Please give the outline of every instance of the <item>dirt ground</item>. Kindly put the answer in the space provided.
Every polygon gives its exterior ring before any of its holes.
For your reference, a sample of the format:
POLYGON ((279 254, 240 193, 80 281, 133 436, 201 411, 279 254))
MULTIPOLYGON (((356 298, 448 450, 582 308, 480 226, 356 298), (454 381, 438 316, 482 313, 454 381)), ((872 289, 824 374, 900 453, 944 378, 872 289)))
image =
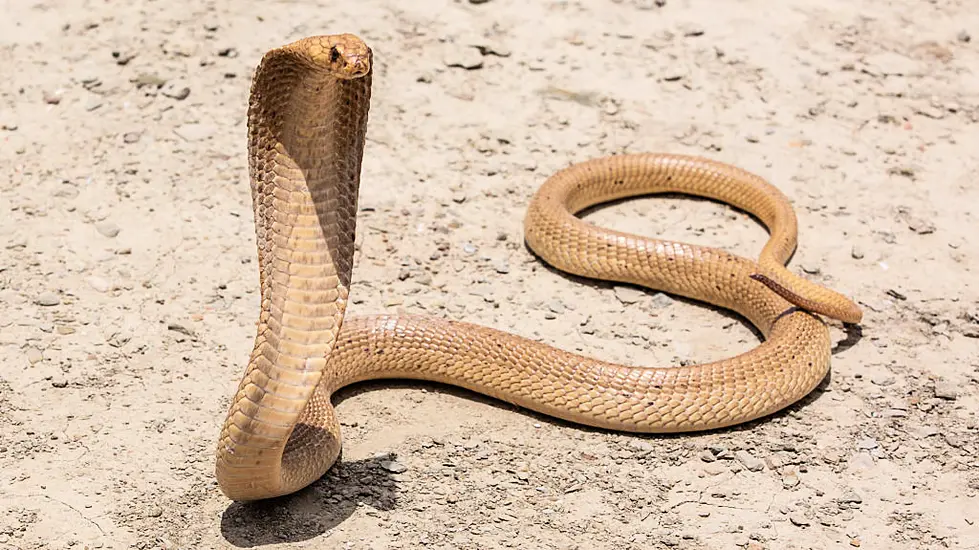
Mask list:
MULTIPOLYGON (((979 240, 972 238, 979 222, 979 13, 965 0, 751 0, 439 1, 397 2, 0 0, 0 353, 0 548, 655 549, 979 548, 979 240), (252 70, 264 51, 308 34, 359 33, 375 50, 376 76, 363 181, 352 314, 385 311, 416 312, 478 322, 607 359, 648 366, 720 359, 752 348, 759 340, 739 317, 658 293, 568 278, 542 266, 521 241, 524 206, 545 177, 572 162, 616 152, 662 151, 701 154, 755 171, 785 190, 798 209, 802 237, 790 269, 854 297, 866 310, 861 334, 831 325, 836 346, 831 377, 811 396, 783 413, 735 429, 673 437, 646 437, 582 429, 455 389, 415 383, 369 384, 343 392, 337 402, 346 440, 342 465, 298 495, 256 505, 233 505, 218 492, 212 473, 216 437, 254 337, 259 287, 245 155, 244 109, 252 70)), ((586 219, 617 229, 711 245, 754 257, 767 237, 764 229, 742 213, 710 202, 671 197, 636 200, 593 211, 586 219)))

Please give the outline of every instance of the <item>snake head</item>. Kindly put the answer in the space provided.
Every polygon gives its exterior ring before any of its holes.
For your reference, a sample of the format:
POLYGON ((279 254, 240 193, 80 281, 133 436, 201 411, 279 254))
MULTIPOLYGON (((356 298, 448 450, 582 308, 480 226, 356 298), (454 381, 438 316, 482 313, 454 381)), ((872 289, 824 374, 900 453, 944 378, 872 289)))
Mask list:
POLYGON ((362 77, 370 73, 372 62, 372 53, 369 47, 357 36, 350 34, 334 35, 309 38, 305 47, 308 54, 317 65, 326 67, 336 77, 342 79, 354 79, 362 77))

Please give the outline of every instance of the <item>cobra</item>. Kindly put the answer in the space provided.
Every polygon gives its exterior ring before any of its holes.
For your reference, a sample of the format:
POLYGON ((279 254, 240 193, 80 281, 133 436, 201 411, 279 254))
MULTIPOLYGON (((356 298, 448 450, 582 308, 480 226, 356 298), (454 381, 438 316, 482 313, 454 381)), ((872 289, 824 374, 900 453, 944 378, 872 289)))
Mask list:
POLYGON ((668 368, 621 365, 571 353, 513 334, 461 321, 426 316, 379 314, 344 318, 352 275, 358 197, 371 92, 373 58, 371 49, 355 35, 309 37, 267 52, 253 77, 248 110, 248 157, 260 272, 261 304, 254 347, 220 434, 216 456, 216 477, 225 496, 242 502, 294 493, 322 476, 337 460, 341 446, 340 428, 330 396, 343 386, 371 379, 416 379, 454 385, 570 422, 624 432, 658 433, 715 429, 764 417, 794 403, 814 389, 830 369, 830 331, 819 315, 859 324, 862 310, 848 298, 793 274, 784 266, 797 245, 797 220, 788 198, 764 179, 738 168, 698 157, 663 154, 616 155, 572 165, 547 178, 528 206, 524 227, 526 244, 546 263, 575 275, 639 285, 727 308, 747 318, 765 337, 757 347, 737 356, 710 363, 668 368), (727 203, 755 215, 771 233, 756 262, 713 248, 654 239, 600 228, 575 216, 585 208, 615 199, 667 192, 689 194, 727 203))

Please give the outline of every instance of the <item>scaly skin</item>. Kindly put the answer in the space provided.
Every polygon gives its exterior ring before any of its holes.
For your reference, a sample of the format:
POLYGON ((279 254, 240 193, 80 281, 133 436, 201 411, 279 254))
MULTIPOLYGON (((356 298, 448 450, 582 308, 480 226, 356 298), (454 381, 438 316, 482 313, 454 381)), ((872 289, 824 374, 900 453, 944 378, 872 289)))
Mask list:
POLYGON ((549 178, 534 197, 525 219, 526 242, 543 260, 560 269, 586 277, 632 283, 713 304, 742 314, 762 332, 766 340, 750 352, 712 363, 674 368, 641 368, 609 363, 567 352, 515 335, 462 322, 413 315, 344 317, 352 271, 358 191, 371 89, 372 53, 355 35, 310 37, 266 53, 255 75, 248 112, 249 160, 259 257, 261 308, 254 350, 231 406, 218 444, 216 474, 222 491, 233 500, 257 500, 295 492, 322 476, 336 462, 341 446, 340 428, 329 398, 339 388, 359 381, 388 378, 419 379, 455 385, 568 421, 615 430, 652 433, 706 430, 750 421, 776 412, 808 394, 829 370, 831 344, 827 327, 814 312, 855 324, 861 320, 860 308, 843 296, 794 275, 783 267, 796 246, 797 222, 788 199, 764 180, 740 169, 698 157, 656 154, 614 156, 574 165, 549 178), (771 237, 756 262, 712 248, 646 238, 599 228, 574 217, 584 208, 615 199, 662 192, 687 193, 725 202, 756 215, 769 229, 771 237))

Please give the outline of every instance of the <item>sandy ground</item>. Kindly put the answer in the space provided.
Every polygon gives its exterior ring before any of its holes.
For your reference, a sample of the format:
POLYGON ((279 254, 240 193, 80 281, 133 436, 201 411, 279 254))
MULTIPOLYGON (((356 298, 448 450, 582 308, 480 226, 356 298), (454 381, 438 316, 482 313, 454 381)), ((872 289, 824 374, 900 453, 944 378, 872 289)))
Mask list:
MULTIPOLYGON (((976 239, 979 165, 979 14, 964 0, 734 1, 682 0, 339 2, 1 0, 0 5, 0 309, 0 548, 463 548, 626 549, 979 548, 979 243, 976 239), (404 310, 478 322, 600 357, 645 366, 718 359, 751 349, 759 340, 740 318, 654 292, 574 280, 541 266, 521 242, 523 207, 546 176, 569 163, 616 152, 664 151, 702 154, 745 167, 775 181, 797 205, 802 241, 790 268, 854 297, 866 308, 862 336, 832 327, 836 350, 831 377, 809 398, 781 414, 735 429, 681 437, 640 437, 570 426, 461 391, 416 383, 364 385, 338 397, 345 438, 344 462, 308 491, 269 503, 234 506, 219 493, 212 475, 214 441, 254 337, 258 284, 245 158, 244 117, 250 74, 264 51, 305 35, 349 31, 362 35, 375 50, 377 67, 362 196, 352 313, 404 310)), ((653 197, 599 209, 586 219, 618 229, 708 244, 753 257, 767 237, 763 228, 742 214, 711 202, 653 197)))

